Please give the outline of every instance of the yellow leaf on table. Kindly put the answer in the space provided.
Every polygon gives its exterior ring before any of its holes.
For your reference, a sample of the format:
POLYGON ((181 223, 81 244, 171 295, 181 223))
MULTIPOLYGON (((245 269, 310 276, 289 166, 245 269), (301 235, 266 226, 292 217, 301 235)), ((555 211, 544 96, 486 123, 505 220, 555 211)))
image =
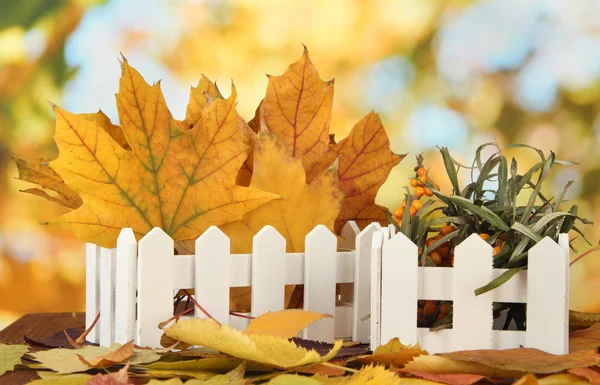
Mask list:
POLYGON ((13 371, 15 366, 21 364, 21 357, 29 351, 29 347, 25 345, 16 345, 0 344, 0 376, 4 375, 7 371, 13 371))
MULTIPOLYGON (((102 357, 109 356, 122 348, 122 345, 115 343, 108 347, 100 347, 91 345, 87 345, 80 349, 66 349, 62 348, 30 353, 34 360, 40 362, 43 366, 60 374, 64 374, 88 371, 92 366, 80 359, 82 358, 86 361, 93 360, 102 357)), ((111 366, 107 364, 105 367, 111 366)))
POLYGON ((354 363, 367 364, 374 363, 383 364, 387 366, 391 366, 400 367, 410 361, 415 357, 429 354, 425 351, 421 350, 419 345, 411 346, 406 346, 401 343, 398 338, 393 338, 387 343, 376 348, 372 355, 366 355, 350 362, 354 363))
POLYGON ((116 350, 115 350, 103 355, 95 357, 87 358, 79 355, 80 360, 84 363, 91 367, 96 368, 102 368, 110 366, 116 363, 121 363, 131 358, 133 354, 133 341, 129 341, 129 342, 121 346, 116 350))
POLYGON ((318 379, 327 385, 359 385, 363 384, 372 385, 394 385, 398 384, 431 385, 439 384, 438 383, 417 378, 400 378, 393 372, 384 368, 383 366, 367 366, 350 376, 330 378, 322 376, 316 376, 312 378, 318 379))
POLYGON ((211 319, 200 319, 195 318, 180 321, 164 330, 169 337, 195 345, 217 350, 235 357, 281 368, 292 368, 327 361, 334 357, 341 348, 342 340, 336 341, 331 351, 326 355, 322 357, 314 350, 307 350, 284 338, 262 335, 247 334, 225 325, 220 325, 211 319))
POLYGON ((561 373, 559 374, 554 374, 543 378, 538 380, 539 385, 589 385, 589 382, 571 374, 565 373, 561 373))
POLYGON ((275 336, 288 339, 294 337, 309 325, 323 318, 333 318, 333 316, 316 312, 298 309, 289 309, 281 311, 268 312, 252 320, 246 329, 244 333, 275 336))
POLYGON ((403 368, 398 370, 398 372, 409 373, 414 372, 418 372, 440 374, 477 374, 488 377, 511 378, 520 378, 524 373, 523 371, 509 370, 497 368, 478 363, 472 362, 454 360, 440 355, 423 355, 412 358, 414 359, 406 363, 403 368))
POLYGON ((538 385, 538 381, 534 374, 530 373, 528 373, 515 382, 514 385, 538 385))
POLYGON ((54 373, 42 372, 37 372, 38 376, 40 376, 40 379, 29 382, 28 385, 87 385, 88 382, 93 376, 85 374, 80 374, 58 375, 54 373))
POLYGON ((493 367, 509 370, 538 373, 553 373, 573 368, 586 367, 600 364, 600 354, 595 350, 583 350, 564 355, 555 355, 531 348, 515 348, 517 349, 495 350, 479 350, 463 351, 441 354, 443 356, 450 359, 483 364, 493 367))
POLYGON ((237 186, 234 179, 251 150, 248 129, 240 127, 238 114, 235 109, 235 90, 229 99, 215 99, 204 109, 201 119, 189 130, 183 122, 175 121, 168 109, 159 84, 151 86, 124 60, 117 102, 122 131, 132 151, 125 150, 94 120, 83 114, 77 115, 55 108, 57 118, 55 140, 59 149, 59 157, 50 164, 69 187, 82 197, 84 203, 81 207, 53 221, 74 231, 82 241, 95 243, 104 247, 114 247, 120 228, 131 227, 138 239, 155 227, 160 227, 176 241, 195 239, 209 227, 241 219, 244 214, 277 197, 257 189, 237 186))
POLYGON ((308 377, 300 375, 294 374, 282 374, 270 380, 267 384, 272 385, 321 385, 324 383, 312 377, 308 377))

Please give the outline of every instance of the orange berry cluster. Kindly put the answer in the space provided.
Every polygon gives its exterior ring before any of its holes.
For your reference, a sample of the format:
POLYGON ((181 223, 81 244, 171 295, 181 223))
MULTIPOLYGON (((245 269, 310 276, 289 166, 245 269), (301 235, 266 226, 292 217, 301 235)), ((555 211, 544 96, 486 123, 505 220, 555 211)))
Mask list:
POLYGON ((417 319, 417 327, 428 327, 432 326, 434 322, 438 322, 449 315, 451 307, 451 302, 444 301, 430 300, 418 300, 417 319))
MULTIPOLYGON (((409 208, 410 212, 410 216, 414 216, 422 208, 423 202, 419 199, 424 195, 429 197, 433 196, 433 191, 428 187, 423 184, 428 182, 427 171, 424 167, 419 167, 416 172, 416 176, 410 180, 410 184, 414 189, 414 197, 409 208)), ((395 210, 393 216, 397 223, 401 226, 403 216, 406 206, 406 201, 402 201, 402 207, 395 210)), ((439 185, 432 184, 434 188, 439 189, 439 185)))
MULTIPOLYGON (((500 234, 500 235, 494 244, 493 252, 493 256, 497 256, 500 252, 504 244, 505 238, 505 234, 500 234)), ((490 238, 490 235, 485 233, 480 233, 479 235, 482 239, 486 240, 490 238)))
MULTIPOLYGON (((435 249, 431 250, 428 249, 428 257, 436 266, 449 267, 453 266, 454 258, 454 253, 452 244, 448 241, 436 247, 435 249)), ((428 248, 443 237, 451 233, 455 230, 455 227, 451 225, 445 225, 436 236, 427 239, 425 243, 428 248)), ((418 253, 421 254, 422 250, 421 248, 418 253)), ((419 265, 421 264, 421 260, 419 260, 419 265)))

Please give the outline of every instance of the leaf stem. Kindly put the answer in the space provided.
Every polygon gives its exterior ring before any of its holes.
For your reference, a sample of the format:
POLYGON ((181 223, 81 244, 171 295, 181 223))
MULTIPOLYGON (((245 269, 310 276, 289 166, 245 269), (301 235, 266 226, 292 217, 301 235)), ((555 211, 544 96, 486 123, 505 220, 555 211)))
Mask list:
POLYGON ((600 241, 599 244, 596 246, 588 250, 580 255, 572 261, 569 263, 569 267, 584 257, 592 253, 593 252, 600 250, 600 241))
POLYGON ((77 338, 75 342, 78 344, 82 344, 84 343, 87 336, 95 326, 96 325, 98 321, 100 316, 100 312, 98 312, 94 320, 88 329, 87 329, 77 338))
POLYGON ((184 289, 183 291, 194 304, 196 306, 202 311, 204 315, 213 320, 220 326, 221 326, 221 323, 219 322, 206 311, 193 297, 188 291, 184 289))
POLYGON ((323 362, 318 364, 321 364, 319 365, 327 366, 332 368, 339 369, 349 372, 353 373, 357 373, 360 371, 355 369, 354 369, 343 366, 333 364, 329 362, 323 362))
POLYGON ((256 317, 231 311, 228 313, 233 316, 242 318, 249 319, 251 320, 256 318, 256 317))

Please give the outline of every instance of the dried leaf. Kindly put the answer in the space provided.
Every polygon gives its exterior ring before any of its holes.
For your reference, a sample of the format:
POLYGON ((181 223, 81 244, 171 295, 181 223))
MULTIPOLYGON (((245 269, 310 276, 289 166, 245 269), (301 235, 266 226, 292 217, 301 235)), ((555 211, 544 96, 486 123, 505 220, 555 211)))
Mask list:
POLYGON ((86 359, 84 356, 78 355, 81 361, 86 364, 90 367, 97 368, 103 368, 111 366, 117 363, 123 363, 131 357, 133 353, 133 341, 131 341, 121 346, 116 350, 110 352, 104 355, 86 359))
POLYGON ((593 385, 600 385, 600 374, 598 371, 591 368, 572 368, 574 369, 569 369, 568 372, 576 376, 581 377, 586 379, 593 385))
POLYGON ((51 372, 40 372, 42 371, 36 373, 42 378, 28 383, 28 385, 87 385, 88 381, 93 377, 91 375, 83 374, 58 374, 51 372))
POLYGON ((235 185, 236 175, 251 150, 247 130, 240 128, 235 105, 235 89, 228 100, 216 99, 204 110, 201 120, 189 131, 183 123, 172 119, 159 85, 149 86, 137 72, 124 60, 117 102, 123 132, 132 150, 127 152, 94 121, 90 121, 85 115, 77 115, 55 108, 57 119, 55 138, 61 155, 50 164, 67 185, 83 198, 84 203, 80 208, 52 221, 76 232, 81 240, 112 248, 121 228, 131 227, 138 238, 155 227, 161 227, 176 241, 196 238, 209 227, 241 219, 243 215, 277 196, 254 189, 235 185))
POLYGON ((324 383, 314 378, 303 376, 295 374, 282 374, 270 380, 267 384, 272 385, 321 385, 324 383))
POLYGON ((226 325, 220 325, 211 319, 195 319, 183 320, 165 329, 165 333, 171 337, 194 345, 198 345, 217 350, 235 357, 282 368, 290 368, 327 361, 335 356, 341 347, 343 341, 338 341, 327 355, 322 357, 315 351, 309 351, 298 346, 286 339, 271 336, 248 334, 241 332, 226 325))
MULTIPOLYGON (((290 339, 298 346, 311 350, 316 350, 319 354, 324 355, 328 352, 333 348, 333 344, 320 341, 317 341, 294 337, 295 338, 290 339)), ((358 356, 364 354, 370 350, 369 344, 358 344, 345 342, 335 358, 349 358, 358 356)))
POLYGON ((334 318, 330 315, 305 310, 295 309, 290 309, 274 312, 268 312, 252 320, 244 333, 276 336, 288 339, 295 336, 309 325, 323 318, 334 318))
POLYGON ((34 160, 27 160, 11 157, 16 164, 19 174, 18 179, 28 182, 40 185, 43 189, 35 188, 31 188, 20 191, 39 196, 57 204, 74 209, 80 207, 83 203, 79 195, 66 185, 59 175, 49 166, 49 159, 45 158, 34 160), (48 194, 45 190, 51 191, 52 195, 48 194))
POLYGON ((72 340, 75 340, 82 334, 83 330, 79 328, 70 328, 56 333, 51 336, 45 338, 35 339, 29 337, 25 335, 22 339, 30 345, 46 348, 74 348, 71 344, 67 339, 65 333, 67 333, 72 340))
POLYGON ((325 384, 354 385, 360 385, 364 384, 373 385, 403 384, 426 385, 437 384, 430 381, 412 378, 399 378, 394 372, 387 370, 382 366, 367 366, 351 376, 345 377, 327 378, 320 376, 313 377, 320 380, 325 384))
POLYGON ((439 355, 422 355, 415 358, 411 361, 405 364, 404 368, 398 370, 401 372, 407 373, 418 372, 440 374, 478 374, 488 377, 511 378, 518 378, 523 375, 523 371, 509 370, 497 368, 474 362, 460 361, 455 360, 439 355))
POLYGON ((272 133, 285 141, 293 157, 301 158, 304 166, 305 170, 312 170, 314 165, 321 162, 321 158, 327 150, 329 142, 329 130, 333 100, 333 81, 326 82, 320 79, 318 72, 309 57, 307 49, 305 48, 302 57, 296 62, 290 65, 284 74, 277 76, 269 76, 268 85, 266 95, 261 104, 260 115, 272 133))
POLYGON ((538 373, 553 373, 562 371, 567 369, 592 366, 600 363, 600 355, 594 350, 583 350, 564 355, 555 355, 547 353, 537 349, 527 348, 516 348, 518 349, 496 350, 480 350, 464 351, 442 354, 442 356, 455 360, 484 364, 493 367, 509 370, 538 373))
POLYGON ((537 379, 534 374, 528 373, 515 382, 514 385, 538 385, 538 383, 537 379))
POLYGON ((15 366, 21 364, 21 357, 29 351, 29 347, 25 345, 12 345, 0 344, 0 377, 7 372, 13 371, 15 366))
POLYGON ((121 369, 117 372, 105 374, 97 374, 88 381, 85 385, 126 385, 131 384, 128 374, 129 366, 128 364, 121 369))
POLYGON ((222 375, 217 375, 208 379, 202 380, 191 380, 186 382, 186 385, 241 385, 252 382, 244 379, 245 369, 245 364, 243 361, 238 367, 227 373, 222 375))
POLYGON ((370 363, 382 364, 389 366, 400 367, 404 365, 415 357, 429 354, 425 351, 421 350, 419 345, 413 346, 406 346, 400 343, 399 338, 393 338, 387 343, 376 348, 372 355, 364 356, 351 362, 353 364, 372 364, 370 363))
POLYGON ((573 352, 581 350, 598 349, 600 346, 600 322, 586 329, 579 330, 574 332, 570 334, 569 341, 569 351, 573 352))
POLYGON ((418 372, 410 372, 411 375, 419 377, 427 380, 441 383, 451 385, 471 385, 476 383, 486 378, 485 376, 474 374, 458 374, 454 373, 450 374, 438 374, 418 372))
POLYGON ((311 181, 320 171, 334 160, 339 157, 339 187, 345 195, 345 199, 335 225, 336 232, 339 233, 344 225, 351 220, 355 221, 361 229, 373 222, 387 224, 386 208, 375 204, 375 199, 379 189, 387 179, 393 167, 397 165, 405 156, 392 153, 390 149, 390 143, 378 114, 370 112, 353 127, 348 137, 337 144, 330 144, 327 151, 320 160, 312 169, 307 170, 307 181, 311 181))
POLYGON ((538 385, 588 385, 591 384, 587 381, 583 380, 579 377, 575 376, 571 374, 563 373, 565 374, 555 374, 538 380, 538 385))

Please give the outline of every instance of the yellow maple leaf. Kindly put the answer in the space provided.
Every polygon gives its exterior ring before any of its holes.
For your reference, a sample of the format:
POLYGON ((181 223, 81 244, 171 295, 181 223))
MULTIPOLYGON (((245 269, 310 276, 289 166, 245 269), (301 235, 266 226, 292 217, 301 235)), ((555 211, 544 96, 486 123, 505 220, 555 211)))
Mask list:
POLYGON ((307 185, 302 160, 293 157, 281 139, 269 132, 265 131, 259 134, 254 153, 254 170, 250 187, 272 193, 285 198, 272 201, 246 214, 241 220, 223 225, 221 229, 231 238, 231 248, 233 253, 246 253, 251 252, 253 236, 266 225, 271 225, 286 238, 287 252, 304 252, 305 237, 315 226, 322 224, 333 230, 334 221, 340 209, 343 196, 337 185, 337 163, 332 165, 314 179, 311 183, 307 185))
POLYGON ((245 330, 246 333, 276 336, 284 338, 291 338, 295 336, 309 325, 323 318, 334 318, 330 315, 299 309, 289 309, 278 311, 265 313, 253 319, 245 330))
POLYGON ((333 91, 333 81, 326 82, 321 79, 305 48, 303 56, 289 67, 282 76, 270 76, 266 95, 251 125, 256 126, 257 121, 262 120, 271 132, 283 139, 294 157, 302 158, 309 183, 331 164, 333 160, 339 157, 339 187, 346 196, 335 226, 338 233, 348 220, 355 220, 361 229, 373 221, 386 223, 385 208, 375 204, 375 198, 378 191, 387 178, 392 168, 400 162, 404 156, 395 154, 390 150, 389 140, 378 115, 371 112, 355 125, 348 137, 336 145, 330 137, 329 132, 332 111, 333 91))
POLYGON ((113 139, 97 121, 84 114, 74 114, 55 108, 57 119, 55 140, 59 148, 59 157, 50 164, 68 186, 81 196, 83 203, 81 207, 53 221, 74 231, 82 241, 91 242, 104 247, 113 247, 121 228, 131 227, 138 238, 155 227, 161 227, 176 241, 196 238, 211 226, 239 220, 244 214, 278 196, 257 189, 237 186, 234 180, 251 150, 250 129, 242 128, 235 107, 235 88, 228 99, 216 99, 206 105, 199 120, 191 130, 182 122, 174 120, 168 109, 159 84, 151 86, 145 82, 141 75, 124 60, 117 102, 122 131, 132 151, 127 151, 113 139))
POLYGON ((222 99, 223 98, 215 83, 210 80, 205 76, 203 74, 196 87, 191 87, 189 101, 186 110, 186 116, 184 123, 187 127, 192 128, 197 122, 201 120, 202 116, 210 101, 218 98, 222 99))
POLYGON ((215 320, 192 318, 194 319, 181 320, 175 324, 165 329, 165 333, 170 337, 190 344, 202 346, 210 349, 214 349, 238 358, 286 369, 327 361, 334 357, 341 348, 343 341, 338 339, 328 354, 322 357, 316 350, 309 350, 299 347, 295 343, 284 338, 274 336, 244 333, 226 325, 219 325, 215 320))

